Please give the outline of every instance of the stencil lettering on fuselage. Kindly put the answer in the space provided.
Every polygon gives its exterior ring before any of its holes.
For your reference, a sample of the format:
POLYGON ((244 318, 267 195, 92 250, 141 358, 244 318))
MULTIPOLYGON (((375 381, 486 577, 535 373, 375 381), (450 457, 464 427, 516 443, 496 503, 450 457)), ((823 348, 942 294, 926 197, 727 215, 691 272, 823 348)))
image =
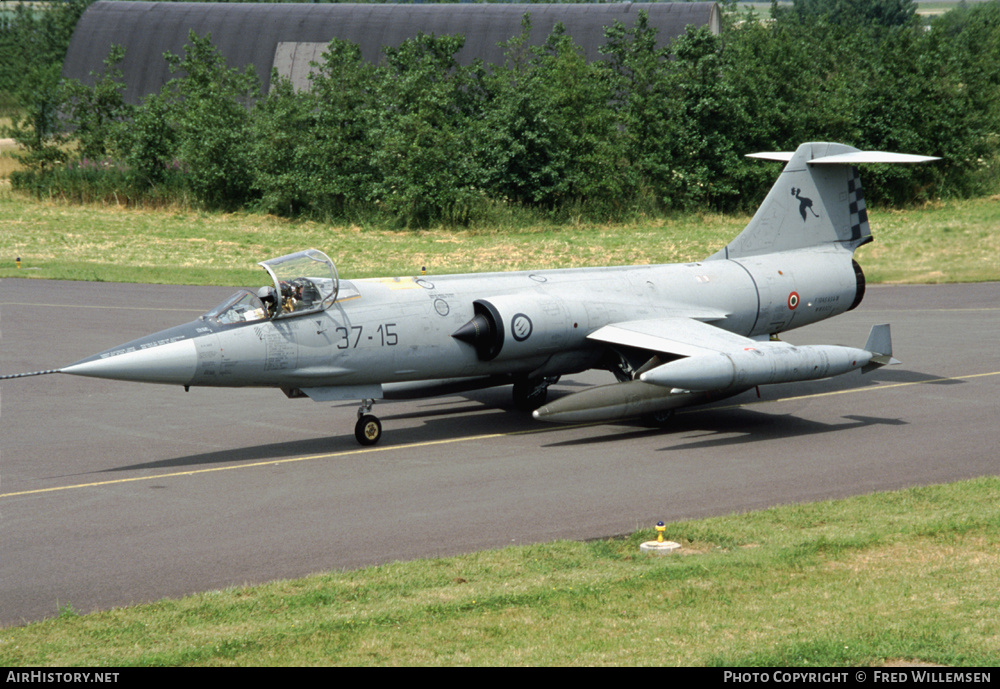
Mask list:
POLYGON ((264 371, 291 369, 296 365, 297 349, 295 343, 288 338, 281 332, 275 329, 264 326, 254 328, 259 338, 265 346, 265 352, 264 371))

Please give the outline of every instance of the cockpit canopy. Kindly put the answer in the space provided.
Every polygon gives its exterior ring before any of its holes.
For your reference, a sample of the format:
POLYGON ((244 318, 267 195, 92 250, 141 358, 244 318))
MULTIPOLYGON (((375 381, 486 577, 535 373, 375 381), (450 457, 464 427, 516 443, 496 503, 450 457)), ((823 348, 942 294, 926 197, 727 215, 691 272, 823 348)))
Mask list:
POLYGON ((314 249, 310 249, 258 263, 267 271, 274 283, 273 287, 264 288, 256 294, 249 290, 241 290, 201 317, 222 325, 257 321, 269 318, 281 318, 321 311, 333 304, 339 292, 339 280, 335 266, 324 253, 314 249))
POLYGON ((310 249, 259 263, 269 274, 274 282, 278 302, 273 315, 277 318, 325 310, 335 301, 339 288, 339 280, 334 263, 322 252, 314 249, 310 249))

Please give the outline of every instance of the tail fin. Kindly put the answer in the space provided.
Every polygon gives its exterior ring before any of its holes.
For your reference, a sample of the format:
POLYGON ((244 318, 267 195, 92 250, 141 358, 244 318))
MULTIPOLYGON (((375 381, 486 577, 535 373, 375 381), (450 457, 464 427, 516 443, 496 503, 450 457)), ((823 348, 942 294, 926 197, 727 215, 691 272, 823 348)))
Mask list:
POLYGON ((887 323, 872 327, 864 349, 873 354, 869 363, 862 367, 862 374, 886 365, 894 365, 902 363, 892 356, 892 349, 890 327, 887 323))
POLYGON ((856 165, 862 163, 917 163, 939 159, 933 157, 860 150, 843 144, 814 142, 801 144, 794 153, 758 153, 747 156, 787 162, 779 178, 746 228, 728 245, 710 258, 729 259, 832 244, 838 244, 852 251, 871 240, 863 192, 856 165))

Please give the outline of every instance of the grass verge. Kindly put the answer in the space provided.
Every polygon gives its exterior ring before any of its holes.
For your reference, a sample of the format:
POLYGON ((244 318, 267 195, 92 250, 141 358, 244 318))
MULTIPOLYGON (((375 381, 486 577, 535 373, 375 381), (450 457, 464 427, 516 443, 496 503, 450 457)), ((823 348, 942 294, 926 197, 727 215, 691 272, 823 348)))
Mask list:
MULTIPOLYGON (((715 252, 738 234, 749 218, 744 216, 684 215, 627 224, 601 225, 507 227, 476 230, 389 231, 377 228, 288 221, 263 215, 205 213, 183 209, 150 211, 37 202, 0 188, 0 277, 28 277, 76 280, 184 284, 255 285, 261 278, 256 262, 309 247, 323 250, 335 261, 342 278, 418 274, 424 266, 429 274, 698 261, 715 252)), ((1000 281, 1000 198, 937 203, 908 211, 872 211, 870 215, 875 242, 859 249, 858 259, 871 282, 918 283, 1000 281)))
POLYGON ((859 666, 901 661, 990 667, 1000 662, 1000 610, 995 581, 1000 555, 1000 478, 982 479, 668 525, 667 537, 683 543, 682 553, 660 558, 639 554, 638 543, 654 537, 651 529, 621 539, 516 547, 444 559, 398 563, 352 572, 336 572, 252 588, 237 588, 80 616, 68 604, 58 619, 0 630, 0 662, 9 665, 588 665, 859 666))

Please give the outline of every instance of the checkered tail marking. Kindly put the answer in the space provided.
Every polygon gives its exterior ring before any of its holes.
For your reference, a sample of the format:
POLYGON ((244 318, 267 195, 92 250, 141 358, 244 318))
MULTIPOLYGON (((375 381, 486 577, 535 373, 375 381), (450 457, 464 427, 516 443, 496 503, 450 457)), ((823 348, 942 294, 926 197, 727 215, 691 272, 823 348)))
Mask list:
POLYGON ((862 186, 857 168, 852 165, 848 177, 848 199, 850 207, 851 239, 858 240, 865 236, 870 235, 870 231, 862 186))

